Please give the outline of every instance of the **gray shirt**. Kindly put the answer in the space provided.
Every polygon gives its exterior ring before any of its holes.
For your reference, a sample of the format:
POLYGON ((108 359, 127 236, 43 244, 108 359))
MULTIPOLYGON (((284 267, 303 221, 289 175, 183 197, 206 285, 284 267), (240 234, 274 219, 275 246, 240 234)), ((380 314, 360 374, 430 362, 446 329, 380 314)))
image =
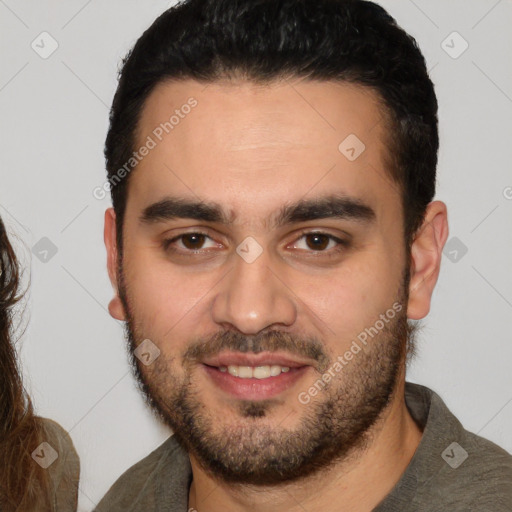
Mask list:
MULTIPOLYGON (((470 512, 512 512, 512 456, 493 443, 465 430, 438 395, 426 387, 406 382, 405 400, 410 413, 423 430, 422 439, 410 463, 394 488, 373 511, 375 512, 470 512)), ((112 487, 94 512, 187 512, 189 488, 192 480, 191 466, 187 453, 172 436, 148 456, 126 471, 112 487)))

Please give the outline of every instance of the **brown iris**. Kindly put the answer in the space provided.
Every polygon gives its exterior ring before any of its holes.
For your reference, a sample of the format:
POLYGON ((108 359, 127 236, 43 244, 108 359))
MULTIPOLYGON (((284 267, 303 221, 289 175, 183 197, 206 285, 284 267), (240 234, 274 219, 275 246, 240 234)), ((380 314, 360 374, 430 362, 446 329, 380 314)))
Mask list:
POLYGON ((192 250, 201 248, 205 241, 206 235, 198 233, 192 233, 188 234, 182 235, 182 242, 185 247, 192 250))
POLYGON ((330 240, 326 235, 320 234, 307 234, 306 237, 306 242, 309 248, 316 250, 321 250, 325 249, 328 245, 330 240), (308 243, 313 240, 312 244, 308 243))

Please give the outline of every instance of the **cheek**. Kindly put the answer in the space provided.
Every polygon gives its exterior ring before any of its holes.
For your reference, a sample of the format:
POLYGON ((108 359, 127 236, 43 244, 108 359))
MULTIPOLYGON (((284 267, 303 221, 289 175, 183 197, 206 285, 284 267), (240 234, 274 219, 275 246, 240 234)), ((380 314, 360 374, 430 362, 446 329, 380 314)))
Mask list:
POLYGON ((188 336, 191 332, 190 327, 191 322, 197 326, 197 316, 208 300, 208 294, 216 280, 207 273, 200 275, 186 274, 177 267, 171 265, 163 259, 157 258, 142 250, 138 252, 134 251, 126 254, 125 265, 125 274, 129 304, 138 327, 143 330, 145 336, 163 341, 169 337, 175 337, 188 326, 188 336))
POLYGON ((313 317, 321 320, 321 328, 326 337, 336 339, 338 344, 350 344, 350 340, 356 335, 377 320, 379 316, 388 310, 396 300, 400 284, 401 270, 387 258, 385 254, 375 254, 368 253, 363 257, 354 258, 329 275, 311 277, 303 281, 302 285, 296 285, 297 295, 306 306, 305 313, 313 312, 313 317))

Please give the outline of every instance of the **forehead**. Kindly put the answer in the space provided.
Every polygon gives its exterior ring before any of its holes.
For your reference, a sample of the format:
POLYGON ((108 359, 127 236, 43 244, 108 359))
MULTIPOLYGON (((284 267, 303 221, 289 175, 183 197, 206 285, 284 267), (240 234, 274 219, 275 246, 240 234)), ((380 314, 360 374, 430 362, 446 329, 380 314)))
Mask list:
POLYGON ((203 83, 190 80, 159 83, 147 100, 139 122, 137 147, 147 144, 150 138, 152 148, 138 164, 130 179, 130 194, 140 204, 154 202, 168 194, 214 200, 225 205, 231 211, 244 204, 250 203, 252 216, 272 203, 277 208, 287 199, 332 192, 349 195, 378 205, 385 197, 397 201, 397 189, 384 168, 386 125, 378 95, 368 88, 344 83, 312 81, 283 81, 261 86, 248 81, 203 83))

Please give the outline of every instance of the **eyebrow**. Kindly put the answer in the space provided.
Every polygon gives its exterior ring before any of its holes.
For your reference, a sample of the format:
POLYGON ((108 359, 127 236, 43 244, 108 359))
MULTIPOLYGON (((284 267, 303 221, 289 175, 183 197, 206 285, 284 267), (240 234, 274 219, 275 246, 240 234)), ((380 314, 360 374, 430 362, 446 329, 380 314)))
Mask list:
MULTIPOLYGON (((296 202, 283 205, 268 223, 273 227, 279 227, 290 224, 315 220, 333 218, 367 223, 375 220, 376 216, 375 212, 371 207, 364 203, 360 199, 338 194, 332 194, 327 196, 309 199, 301 199, 296 202)), ((152 224, 180 218, 192 219, 205 222, 217 223, 227 225, 232 224, 236 219, 236 215, 227 213, 220 204, 210 201, 199 201, 182 198, 167 197, 144 208, 139 220, 144 224, 152 224)))

